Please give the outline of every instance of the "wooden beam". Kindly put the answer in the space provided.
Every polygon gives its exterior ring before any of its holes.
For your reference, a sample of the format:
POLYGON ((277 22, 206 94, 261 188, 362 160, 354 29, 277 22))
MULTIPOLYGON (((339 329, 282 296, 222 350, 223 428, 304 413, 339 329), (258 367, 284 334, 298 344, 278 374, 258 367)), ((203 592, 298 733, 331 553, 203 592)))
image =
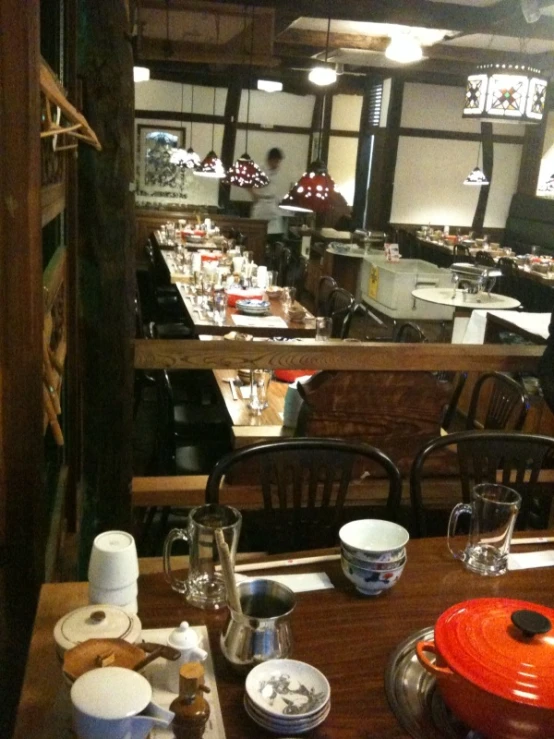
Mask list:
MULTIPOLYGON (((493 124, 484 120, 481 124, 481 129, 483 160, 483 171, 489 182, 492 182, 494 159, 493 132, 493 124)), ((479 234, 483 233, 484 222, 490 191, 490 184, 480 186, 476 208, 472 224, 472 229, 479 234)))
POLYGON ((166 60, 212 64, 252 65, 257 66, 261 65, 271 67, 279 66, 280 61, 270 53, 266 54, 255 51, 252 57, 239 51, 234 52, 224 51, 215 45, 210 47, 204 44, 191 44, 190 42, 172 41, 168 50, 167 40, 143 36, 140 43, 140 59, 145 62, 153 60, 166 60))
POLYGON ((503 345, 466 345, 461 352, 460 345, 443 344, 346 343, 338 341, 321 342, 311 341, 281 344, 277 342, 247 342, 160 340, 134 340, 134 363, 135 369, 145 370, 162 369, 229 369, 245 367, 298 369, 341 370, 368 370, 393 371, 409 369, 415 371, 489 371, 534 371, 545 349, 541 346, 503 345))

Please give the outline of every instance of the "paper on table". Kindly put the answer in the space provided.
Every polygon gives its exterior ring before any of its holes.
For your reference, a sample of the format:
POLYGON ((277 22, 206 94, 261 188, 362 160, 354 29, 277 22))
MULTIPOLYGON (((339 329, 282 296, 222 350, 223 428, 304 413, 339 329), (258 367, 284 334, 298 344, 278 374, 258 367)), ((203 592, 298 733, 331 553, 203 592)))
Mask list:
POLYGON ((554 550, 546 550, 542 551, 522 553, 513 553, 508 555, 508 570, 517 570, 550 566, 554 566, 554 550))
MULTIPOLYGON (((325 572, 317 572, 315 573, 309 573, 285 575, 260 575, 259 577, 277 582, 289 587, 295 593, 328 589, 333 589, 334 587, 328 576, 325 572)), ((250 579, 245 577, 243 579, 250 579)))
POLYGON ((261 327, 282 328, 286 328, 287 326, 286 322, 281 317, 275 316, 265 316, 261 317, 253 316, 248 316, 233 314, 232 319, 235 325, 243 327, 261 327))

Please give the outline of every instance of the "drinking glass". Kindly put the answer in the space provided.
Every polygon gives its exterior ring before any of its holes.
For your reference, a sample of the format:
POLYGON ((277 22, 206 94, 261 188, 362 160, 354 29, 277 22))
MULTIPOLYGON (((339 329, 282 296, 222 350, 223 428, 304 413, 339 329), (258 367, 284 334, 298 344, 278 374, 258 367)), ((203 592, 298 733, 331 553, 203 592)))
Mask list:
POLYGON ((268 389, 271 378, 271 371, 262 369, 254 369, 251 373, 251 382, 250 401, 248 405, 249 409, 256 415, 260 414, 262 411, 268 407, 268 389))
POLYGON ((189 513, 186 529, 174 529, 169 532, 164 544, 164 570, 166 578, 174 590, 185 595, 187 602, 194 606, 207 609, 218 609, 226 606, 226 591, 222 571, 216 571, 216 566, 219 562, 219 552, 215 535, 217 529, 221 529, 225 540, 228 546, 232 565, 234 562, 241 528, 242 518, 238 510, 229 506, 209 504, 195 508, 189 513), (171 568, 171 552, 173 543, 180 539, 189 543, 189 567, 187 580, 181 580, 175 577, 171 568))
POLYGON ((332 329, 332 319, 327 317, 317 317, 315 321, 316 325, 316 340, 327 340, 331 337, 332 329))
POLYGON ((214 307, 213 312, 214 322, 220 325, 224 325, 226 318, 227 300, 227 295, 224 290, 219 290, 214 293, 214 307))
POLYGON ((460 503, 455 506, 451 513, 448 528, 448 546, 452 554, 463 562, 467 569, 482 575, 495 576, 506 574, 508 565, 508 557, 512 535, 518 513, 521 506, 521 496, 514 490, 503 485, 484 483, 474 487, 471 497, 471 504, 460 503), (455 534, 459 517, 464 514, 470 514, 470 526, 467 544, 463 550, 455 550, 452 545, 452 538, 455 534))

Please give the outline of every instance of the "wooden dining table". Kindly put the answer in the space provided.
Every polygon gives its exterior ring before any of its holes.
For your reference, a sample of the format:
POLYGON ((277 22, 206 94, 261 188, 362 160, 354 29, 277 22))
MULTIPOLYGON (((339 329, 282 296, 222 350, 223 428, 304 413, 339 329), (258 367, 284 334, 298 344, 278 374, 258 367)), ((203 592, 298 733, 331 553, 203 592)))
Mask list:
MULTIPOLYGON (((330 589, 297 593, 292 619, 294 645, 292 657, 312 664, 325 674, 331 685, 331 711, 324 723, 307 735, 312 739, 399 739, 408 737, 388 703, 385 691, 385 672, 391 655, 401 642, 425 627, 432 627, 439 615, 451 605, 469 599, 485 597, 516 598, 554 607, 554 582, 551 568, 520 570, 495 578, 484 577, 471 573, 449 554, 445 539, 411 540, 408 544, 408 561, 402 576, 395 587, 377 597, 360 596, 343 574, 338 560, 302 562, 302 558, 336 554, 336 550, 290 554, 301 563, 273 569, 270 562, 285 559, 283 555, 261 558, 259 568, 245 573, 249 576, 325 572, 334 586, 330 589)), ((57 620, 70 611, 87 603, 87 583, 49 583, 42 586, 18 711, 14 739, 64 739, 52 734, 53 714, 63 682, 52 633, 57 620)), ((220 651, 219 638, 227 618, 226 609, 214 612, 193 608, 167 584, 161 572, 139 576, 139 614, 144 628, 174 627, 184 620, 193 625, 207 625, 226 739, 269 739, 271 735, 253 723, 243 708, 244 676, 238 675, 227 665, 220 651)))

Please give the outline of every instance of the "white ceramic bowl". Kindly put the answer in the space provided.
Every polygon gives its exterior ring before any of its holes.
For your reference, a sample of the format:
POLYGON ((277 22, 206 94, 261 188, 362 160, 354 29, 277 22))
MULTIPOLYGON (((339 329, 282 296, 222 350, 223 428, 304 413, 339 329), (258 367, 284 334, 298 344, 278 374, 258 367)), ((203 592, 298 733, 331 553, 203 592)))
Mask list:
POLYGON ((341 566, 344 574, 354 585, 360 594, 373 596, 378 595, 384 591, 392 588, 398 581, 405 567, 406 560, 398 567, 392 570, 371 570, 367 568, 361 568, 357 567, 343 557, 341 557, 341 566))
POLYGON ((378 519, 363 519, 347 523, 339 531, 341 546, 347 553, 360 560, 383 562, 391 562, 401 559, 403 555, 402 551, 409 540, 409 532, 401 526, 395 523, 378 519))
POLYGON ((307 663, 289 659, 274 659, 262 663, 253 668, 247 676, 245 684, 246 693, 254 706, 270 717, 284 719, 288 716, 292 718, 306 718, 319 714, 323 706, 329 702, 331 693, 329 682, 321 672, 307 663))
POLYGON ((369 561, 364 559, 360 559, 350 554, 348 551, 341 547, 341 554, 344 559, 356 567, 363 569, 386 571, 389 570, 393 570, 405 563, 407 556, 406 550, 405 548, 401 550, 401 555, 399 558, 392 561, 369 561))

